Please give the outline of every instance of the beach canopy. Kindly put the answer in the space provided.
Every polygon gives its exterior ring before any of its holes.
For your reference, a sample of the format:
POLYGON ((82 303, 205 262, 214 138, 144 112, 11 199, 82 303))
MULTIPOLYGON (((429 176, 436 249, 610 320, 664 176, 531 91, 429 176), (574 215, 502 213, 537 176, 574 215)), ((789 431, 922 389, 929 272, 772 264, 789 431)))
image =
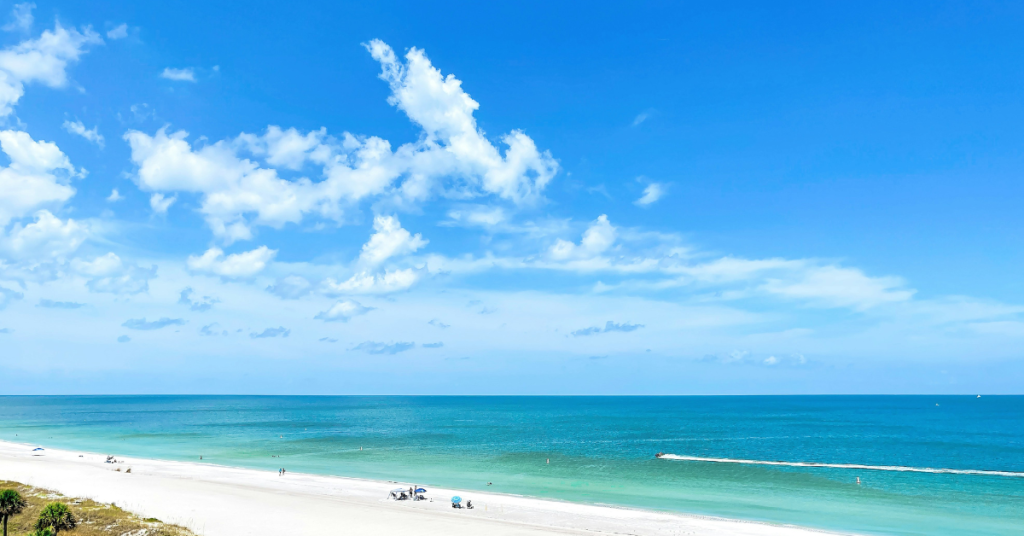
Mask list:
POLYGON ((414 491, 417 493, 425 493, 427 490, 424 488, 418 488, 414 491))
POLYGON ((453 496, 451 500, 453 504, 454 503, 457 504, 461 502, 461 500, 462 500, 460 496, 453 496))
POLYGON ((391 493, 397 493, 406 492, 407 490, 407 488, 397 488, 393 490, 392 489, 391 493))

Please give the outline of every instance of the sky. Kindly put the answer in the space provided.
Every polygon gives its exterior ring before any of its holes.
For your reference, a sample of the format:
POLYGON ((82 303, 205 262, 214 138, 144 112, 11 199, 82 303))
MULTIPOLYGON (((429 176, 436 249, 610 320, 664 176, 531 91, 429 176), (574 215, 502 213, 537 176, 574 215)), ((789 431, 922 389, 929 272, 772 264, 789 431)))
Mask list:
POLYGON ((197 393, 296 394, 655 394, 1024 393, 1024 237, 1024 53, 1024 7, 1010 3, 762 3, 758 2, 494 3, 184 2, 38 2, 0 5, 0 394, 197 393))

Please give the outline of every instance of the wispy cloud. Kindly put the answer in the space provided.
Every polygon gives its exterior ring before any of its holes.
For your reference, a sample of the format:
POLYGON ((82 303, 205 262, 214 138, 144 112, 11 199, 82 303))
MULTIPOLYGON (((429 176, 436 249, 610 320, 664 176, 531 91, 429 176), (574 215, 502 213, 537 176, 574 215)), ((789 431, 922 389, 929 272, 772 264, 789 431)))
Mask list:
POLYGON ((194 292, 191 287, 187 287, 181 291, 178 303, 189 306, 191 311, 200 312, 204 312, 209 310, 216 304, 220 302, 220 300, 214 297, 204 296, 200 299, 193 299, 194 292))
POLYGON ((196 77, 192 68, 180 68, 182 69, 168 67, 164 69, 160 75, 161 77, 169 80, 178 81, 196 82, 196 77))
POLYGON ((393 355, 413 348, 416 344, 412 342, 402 342, 387 344, 379 342, 368 341, 359 344, 352 349, 355 350, 361 350, 374 355, 386 354, 393 355))
POLYGON ((643 123, 650 118, 653 114, 655 110, 647 110, 640 113, 636 116, 632 122, 631 126, 636 127, 643 123))
POLYGON ((106 33, 107 37, 112 40, 116 40, 121 39, 127 37, 128 33, 128 27, 126 23, 123 23, 110 30, 106 33))
POLYGON ((148 321, 144 318, 136 319, 130 319, 124 322, 122 326, 129 329, 138 330, 155 330, 174 325, 183 325, 186 323, 183 319, 162 317, 160 319, 152 321, 148 321))
POLYGON ((21 31, 26 32, 30 30, 34 21, 34 17, 32 12, 36 5, 30 2, 15 4, 12 10, 11 21, 1 28, 6 31, 21 31))
POLYGON ((428 324, 429 324, 442 329, 446 329, 447 328, 451 326, 437 319, 433 319, 428 322, 428 324))
POLYGON ((98 127, 95 126, 91 129, 87 129, 83 123, 79 120, 73 121, 65 120, 63 124, 63 128, 70 133, 75 134, 95 144, 101 148, 103 148, 105 143, 104 138, 98 131, 98 127))
POLYGON ((650 183, 644 188, 643 195, 634 202, 635 205, 643 207, 647 207, 662 198, 667 191, 666 185, 662 183, 650 183))
POLYGON ((444 346, 443 342, 436 342, 434 343, 425 343, 421 345, 424 348, 440 348, 444 346))
POLYGON ((353 318, 368 313, 375 308, 364 306, 353 300, 345 300, 338 302, 328 309, 320 312, 313 318, 329 322, 347 322, 353 318))
POLYGON ((592 327, 581 329, 571 332, 572 337, 587 336, 600 333, 619 332, 631 332, 643 327, 645 326, 641 324, 617 323, 608 320, 604 327, 592 327))
POLYGON ((256 339, 261 338, 269 338, 280 337, 285 338, 290 335, 291 330, 283 327, 278 327, 276 328, 267 328, 258 333, 250 333, 250 338, 256 339))
POLYGON ((41 299, 38 304, 37 307, 60 309, 77 309, 82 307, 86 304, 72 302, 53 301, 48 299, 41 299))

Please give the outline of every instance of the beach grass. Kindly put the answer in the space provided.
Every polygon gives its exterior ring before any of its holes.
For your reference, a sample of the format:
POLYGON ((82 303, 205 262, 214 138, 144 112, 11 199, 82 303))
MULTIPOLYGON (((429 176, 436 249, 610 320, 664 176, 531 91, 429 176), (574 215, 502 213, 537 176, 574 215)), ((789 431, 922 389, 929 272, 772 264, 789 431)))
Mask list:
POLYGON ((11 517, 9 521, 9 536, 19 536, 31 533, 41 510, 49 502, 63 502, 69 506, 78 521, 78 527, 70 534, 76 536, 196 536, 193 532, 180 526, 164 523, 155 518, 142 518, 111 504, 105 504, 86 499, 67 497, 47 489, 37 488, 16 482, 0 480, 0 490, 11 489, 18 491, 27 502, 27 506, 20 515, 11 517))

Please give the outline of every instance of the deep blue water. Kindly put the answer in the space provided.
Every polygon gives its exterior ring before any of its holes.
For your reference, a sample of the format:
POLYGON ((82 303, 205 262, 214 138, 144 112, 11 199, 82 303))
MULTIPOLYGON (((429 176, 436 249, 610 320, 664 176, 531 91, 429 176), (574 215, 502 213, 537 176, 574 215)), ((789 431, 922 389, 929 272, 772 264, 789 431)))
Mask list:
POLYGON ((838 464, 1024 472, 1024 397, 990 396, 603 397, 367 397, 111 396, 107 397, 0 397, 0 439, 112 454, 194 461, 257 468, 406 481, 594 503, 604 503, 786 523, 874 534, 955 535, 1024 534, 1024 477, 963 474, 938 474, 881 470, 750 465, 655 459, 656 452, 699 457, 838 464))

